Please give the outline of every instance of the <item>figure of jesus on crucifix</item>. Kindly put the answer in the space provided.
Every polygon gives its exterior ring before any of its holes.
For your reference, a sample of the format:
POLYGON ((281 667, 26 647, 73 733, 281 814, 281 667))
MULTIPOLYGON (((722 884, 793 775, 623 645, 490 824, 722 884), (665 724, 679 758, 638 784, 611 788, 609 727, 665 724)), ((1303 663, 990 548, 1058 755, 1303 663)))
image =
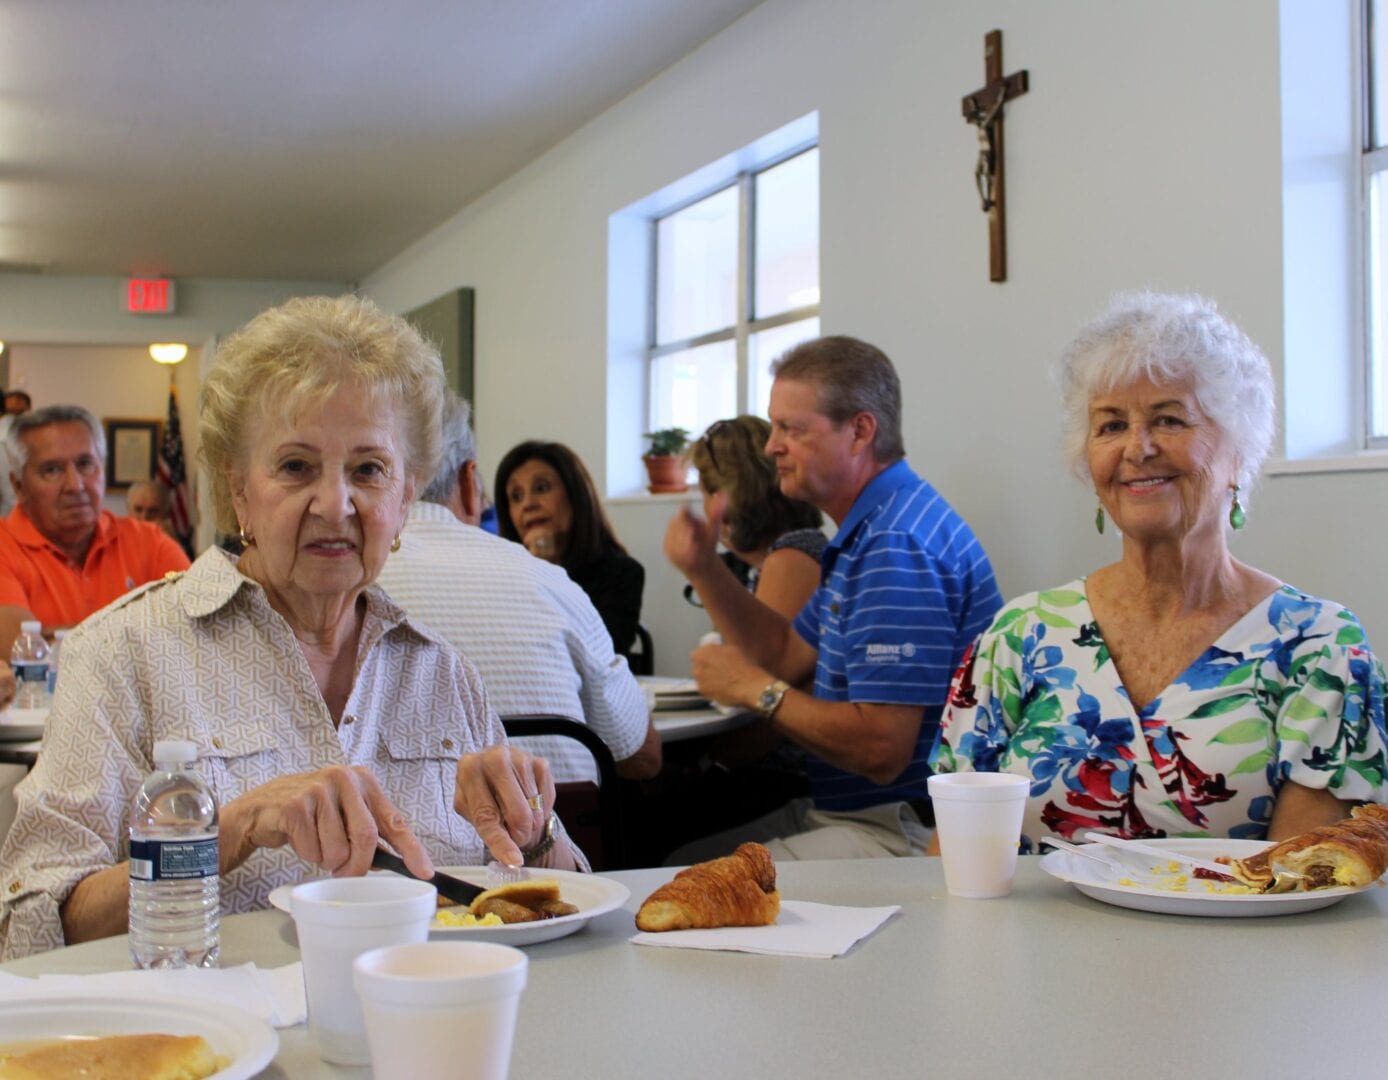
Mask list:
POLYGON ((990 261, 990 281, 1006 281, 1006 235, 1003 140, 1003 105, 1028 91, 1028 73, 1025 69, 1010 76, 1003 76, 1002 31, 994 30, 985 35, 985 86, 962 98, 962 114, 967 122, 977 126, 979 147, 975 171, 975 180, 983 211, 989 215, 990 261))

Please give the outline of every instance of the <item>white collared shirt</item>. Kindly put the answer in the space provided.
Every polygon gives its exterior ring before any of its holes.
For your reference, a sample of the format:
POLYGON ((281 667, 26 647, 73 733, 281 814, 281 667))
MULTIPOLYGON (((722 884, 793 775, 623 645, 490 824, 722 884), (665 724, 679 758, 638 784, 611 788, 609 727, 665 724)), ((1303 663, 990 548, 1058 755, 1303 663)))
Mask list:
MULTIPOLYGON (((624 659, 613 652, 610 636, 585 592, 559 567, 531 555, 524 547, 459 521, 446 506, 422 502, 411 509, 399 551, 390 555, 377 583, 419 624, 427 627, 452 644, 479 671, 491 703, 500 715, 554 714, 586 723, 607 745, 618 762, 634 754, 644 743, 650 719, 645 697, 624 659)), ((597 780, 590 753, 571 739, 538 736, 514 741, 550 761, 556 781, 597 780)))

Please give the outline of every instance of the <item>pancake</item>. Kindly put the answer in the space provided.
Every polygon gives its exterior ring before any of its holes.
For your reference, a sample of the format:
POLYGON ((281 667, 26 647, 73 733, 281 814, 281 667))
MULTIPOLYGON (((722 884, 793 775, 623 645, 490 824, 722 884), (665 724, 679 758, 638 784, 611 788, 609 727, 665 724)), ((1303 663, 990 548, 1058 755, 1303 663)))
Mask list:
POLYGON ((229 1062, 224 1058, 219 1060, 202 1036, 177 1036, 161 1034, 130 1034, 87 1039, 69 1039, 10 1055, 0 1054, 0 1080, 201 1080, 210 1077, 229 1062))

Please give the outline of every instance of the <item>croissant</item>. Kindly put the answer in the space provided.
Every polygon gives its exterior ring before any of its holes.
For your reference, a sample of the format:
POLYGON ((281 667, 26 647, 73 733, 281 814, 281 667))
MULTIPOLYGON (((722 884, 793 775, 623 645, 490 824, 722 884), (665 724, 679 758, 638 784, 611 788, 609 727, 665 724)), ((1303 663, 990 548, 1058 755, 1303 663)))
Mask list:
POLYGON ((1310 830, 1242 860, 1222 858, 1238 881, 1263 891, 1282 892, 1346 886, 1356 887, 1370 884, 1388 870, 1388 806, 1368 804, 1353 808, 1350 819, 1310 830), (1288 871, 1301 877, 1277 876, 1280 871, 1288 871))
POLYGON ((673 880, 655 890, 640 907, 636 919, 636 926, 643 931, 659 931, 736 926, 758 926, 773 923, 779 914, 780 898, 776 886, 774 861, 768 849, 757 843, 743 843, 732 855, 697 864, 679 872, 673 880))

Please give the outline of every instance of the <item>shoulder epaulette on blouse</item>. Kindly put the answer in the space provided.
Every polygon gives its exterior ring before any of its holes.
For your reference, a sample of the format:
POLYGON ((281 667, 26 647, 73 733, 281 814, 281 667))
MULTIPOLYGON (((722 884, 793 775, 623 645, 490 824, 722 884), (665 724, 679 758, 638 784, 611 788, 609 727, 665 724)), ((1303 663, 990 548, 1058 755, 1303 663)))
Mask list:
POLYGON ((165 573, 162 578, 148 582, 131 590, 108 605, 108 610, 118 610, 154 591, 158 590, 181 578, 187 572, 180 570, 172 570, 165 573))

